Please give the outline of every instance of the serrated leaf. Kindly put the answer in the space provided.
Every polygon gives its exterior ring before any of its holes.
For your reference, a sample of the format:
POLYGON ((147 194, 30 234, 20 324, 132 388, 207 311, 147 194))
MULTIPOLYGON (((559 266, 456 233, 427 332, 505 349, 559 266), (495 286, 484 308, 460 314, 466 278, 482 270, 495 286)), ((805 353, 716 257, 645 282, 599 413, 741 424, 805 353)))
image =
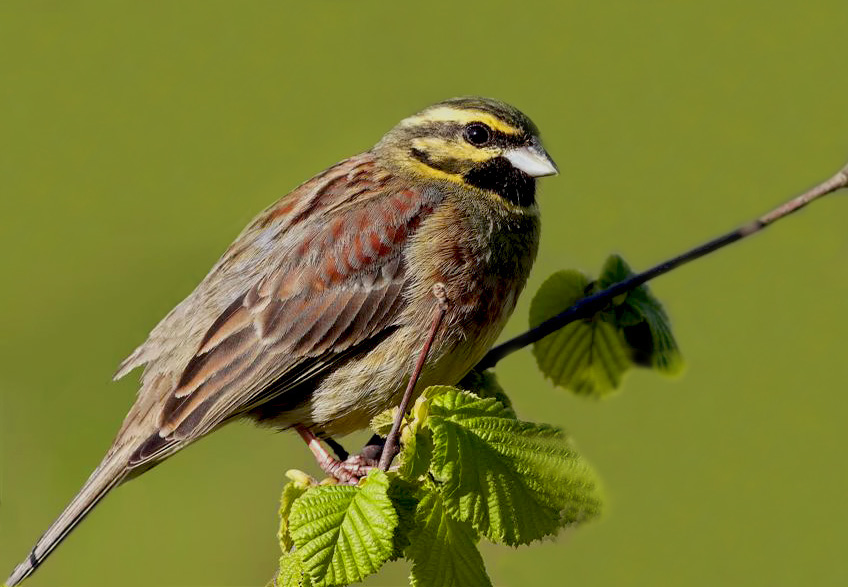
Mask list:
MULTIPOLYGON (((619 386, 623 375, 631 365, 630 357, 622 334, 612 325, 597 316, 591 319, 573 322, 535 343, 533 349, 540 370, 557 385, 581 394, 602 396, 611 392, 619 386)), ((589 279, 578 271, 569 270, 555 273, 543 283, 531 303, 530 322, 531 328, 557 314, 584 297, 586 291, 590 289, 589 279)))
POLYGON ((397 471, 400 476, 406 480, 413 481, 426 474, 429 468, 433 449, 429 430, 424 429, 414 433, 411 428, 406 428, 402 437, 402 446, 397 458, 398 467, 397 471))
POLYGON ((499 402, 514 416, 516 415, 510 399, 499 383, 493 370, 488 370, 483 372, 473 371, 469 372, 460 382, 457 387, 468 391, 481 398, 493 398, 499 402))
POLYGON ((404 551, 410 542, 410 535, 416 526, 416 512, 419 501, 419 489, 420 483, 413 483, 405 480, 393 473, 388 473, 389 483, 388 494, 398 516, 398 524, 394 534, 394 551, 390 561, 403 557, 404 551))
POLYGON ((397 412, 397 407, 378 413, 370 422, 370 427, 373 432, 378 435, 385 438, 393 425, 397 412))
POLYGON ((555 533, 561 527, 585 521, 599 513, 600 503, 591 471, 569 444, 563 432, 553 427, 520 421, 503 405, 491 398, 480 398, 461 390, 449 388, 432 398, 429 423, 434 445, 431 473, 438 482, 447 511, 457 520, 471 523, 476 530, 491 540, 512 545, 525 544, 555 533))
POLYGON ((304 563, 296 553, 286 553, 280 558, 279 565, 279 570, 274 581, 270 584, 274 587, 313 587, 313 583, 310 576, 306 570, 304 563))
POLYGON ((308 490, 309 486, 296 481, 291 481, 284 486, 281 496, 279 513, 280 521, 280 525, 278 531, 278 538, 283 552, 288 552, 292 549, 294 545, 289 532, 289 517, 294 501, 303 495, 308 490))
POLYGON ((378 570, 394 553, 394 533, 399 520, 388 494, 389 480, 383 471, 373 470, 358 486, 328 485, 311 489, 293 503, 289 519, 289 530, 297 550, 316 587, 351 584, 378 570))
POLYGON ((419 504, 416 514, 417 529, 411 537, 411 543, 407 551, 407 558, 412 561, 411 580, 412 587, 491 587, 491 581, 486 573, 482 558, 476 545, 478 540, 477 536, 468 524, 457 521, 447 514, 440 495, 436 490, 431 488, 425 495, 419 504))
POLYGON ((429 401, 436 397, 455 391, 457 388, 453 386, 445 385, 435 385, 427 387, 422 393, 421 396, 422 397, 429 401))
MULTIPOLYGON (((665 374, 678 374, 685 365, 672 332, 668 316, 659 300, 652 294, 648 286, 644 284, 627 293, 608 315, 608 320, 621 328, 627 345, 631 350, 631 359, 638 365, 653 368, 665 374)), ((597 284, 598 292, 635 274, 620 255, 611 255, 605 263, 597 284)))

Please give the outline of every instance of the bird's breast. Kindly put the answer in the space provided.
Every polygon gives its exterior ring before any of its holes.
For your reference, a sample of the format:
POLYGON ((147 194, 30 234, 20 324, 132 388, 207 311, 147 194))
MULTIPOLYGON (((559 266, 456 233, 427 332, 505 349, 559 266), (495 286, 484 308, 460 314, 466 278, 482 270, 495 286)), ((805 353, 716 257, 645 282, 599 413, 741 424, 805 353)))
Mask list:
POLYGON ((443 334, 444 339, 483 336, 493 329, 498 333, 513 310, 518 295, 525 285, 538 248, 539 230, 538 216, 534 214, 504 216, 482 213, 477 209, 469 209, 456 202, 448 201, 427 220, 412 240, 407 255, 407 269, 410 273, 413 285, 410 289, 411 309, 418 317, 409 316, 412 321, 421 320, 424 315, 431 313, 436 301, 431 290, 436 283, 444 284, 448 306, 443 334))

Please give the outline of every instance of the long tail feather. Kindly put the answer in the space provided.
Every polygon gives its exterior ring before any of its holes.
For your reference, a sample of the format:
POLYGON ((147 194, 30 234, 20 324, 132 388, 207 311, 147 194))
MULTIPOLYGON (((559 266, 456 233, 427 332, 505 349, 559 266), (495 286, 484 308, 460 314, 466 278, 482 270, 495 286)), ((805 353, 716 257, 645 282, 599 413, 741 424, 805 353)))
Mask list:
POLYGON ((127 478, 127 450, 110 451, 92 474, 78 493, 62 513, 36 543, 26 560, 17 566, 5 583, 9 587, 17 585, 31 574, 107 493, 127 478))

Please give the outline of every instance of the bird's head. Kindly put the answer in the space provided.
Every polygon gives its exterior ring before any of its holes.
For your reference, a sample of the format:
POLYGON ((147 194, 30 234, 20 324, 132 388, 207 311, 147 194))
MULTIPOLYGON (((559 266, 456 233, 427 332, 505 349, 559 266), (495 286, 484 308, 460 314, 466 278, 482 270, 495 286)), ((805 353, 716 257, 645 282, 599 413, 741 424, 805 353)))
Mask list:
POLYGON ((537 128, 529 118, 517 109, 500 101, 478 97, 462 97, 439 102, 402 121, 375 146, 374 151, 406 171, 441 180, 447 180, 494 193, 517 206, 529 206, 535 203, 535 178, 559 173, 557 167, 542 146, 537 128))

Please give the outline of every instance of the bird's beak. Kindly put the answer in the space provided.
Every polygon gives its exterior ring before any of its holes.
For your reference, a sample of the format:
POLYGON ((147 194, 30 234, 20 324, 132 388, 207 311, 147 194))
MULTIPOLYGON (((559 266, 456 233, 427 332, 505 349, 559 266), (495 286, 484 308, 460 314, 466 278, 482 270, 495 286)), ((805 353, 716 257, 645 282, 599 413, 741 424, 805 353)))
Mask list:
POLYGON ((559 171, 557 166, 545 150, 539 144, 530 144, 532 145, 509 149, 503 155, 514 167, 522 171, 532 177, 538 177, 556 175, 559 171))

